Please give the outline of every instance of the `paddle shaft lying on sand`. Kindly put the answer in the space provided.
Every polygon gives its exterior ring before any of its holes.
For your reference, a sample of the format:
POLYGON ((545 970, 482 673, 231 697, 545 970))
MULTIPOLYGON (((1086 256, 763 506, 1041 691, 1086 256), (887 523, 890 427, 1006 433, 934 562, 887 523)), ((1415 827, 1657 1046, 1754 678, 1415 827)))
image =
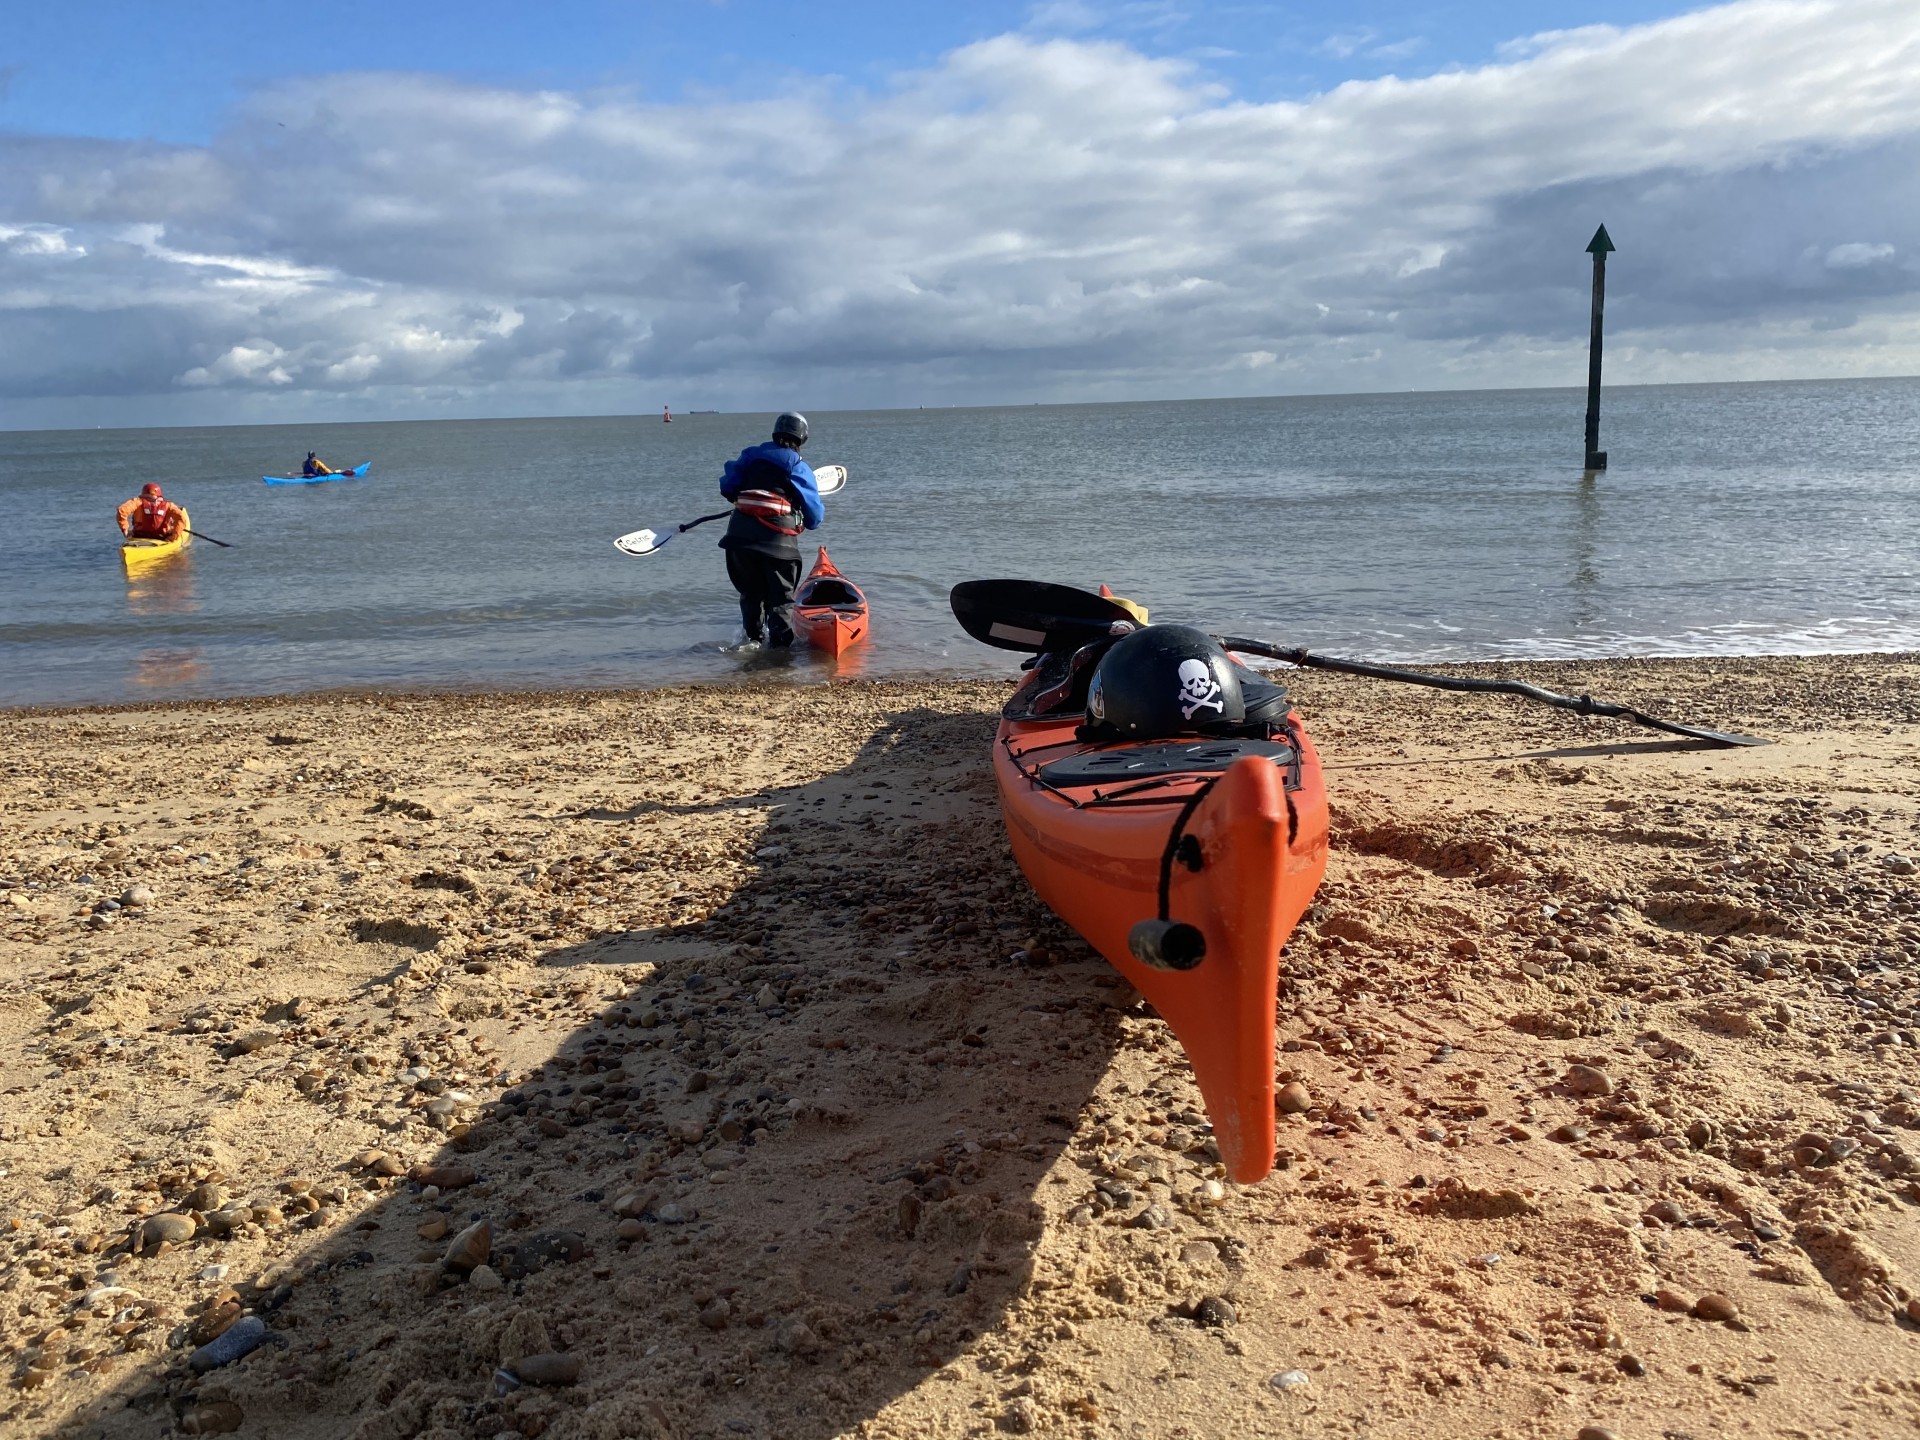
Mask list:
POLYGON ((1306 668, 1317 668, 1459 692, 1508 694, 1583 715, 1621 718, 1642 726, 1727 747, 1761 746, 1772 743, 1760 738, 1691 726, 1664 720, 1620 704, 1596 700, 1589 696, 1566 696, 1518 681, 1481 679, 1439 675, 1314 654, 1304 648, 1289 648, 1237 637, 1220 636, 1215 638, 1229 651, 1262 656, 1306 668))
MULTIPOLYGON (((953 612, 971 636, 993 646, 1033 654, 1049 650, 1067 652, 1132 629, 1136 621, 1115 600, 1057 584, 1019 580, 964 581, 952 593, 953 612)), ((1276 659, 1302 667, 1318 668, 1460 692, 1509 694, 1583 715, 1619 718, 1650 728, 1726 747, 1757 746, 1772 743, 1763 739, 1666 721, 1629 707, 1582 696, 1569 697, 1518 681, 1443 676, 1315 654, 1302 647, 1284 647, 1240 637, 1215 637, 1226 650, 1276 659)))

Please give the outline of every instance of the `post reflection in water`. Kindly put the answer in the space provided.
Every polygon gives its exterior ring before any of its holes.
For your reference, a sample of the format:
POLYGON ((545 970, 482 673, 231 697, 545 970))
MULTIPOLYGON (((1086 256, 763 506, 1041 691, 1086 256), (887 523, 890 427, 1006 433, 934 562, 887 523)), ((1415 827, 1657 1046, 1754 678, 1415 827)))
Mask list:
POLYGON ((1604 614, 1600 595, 1601 577, 1596 563, 1601 512, 1596 479, 1601 472, 1588 470, 1583 472, 1575 496, 1575 507, 1571 538, 1573 568, 1570 583, 1573 619, 1577 633, 1601 621, 1604 614))

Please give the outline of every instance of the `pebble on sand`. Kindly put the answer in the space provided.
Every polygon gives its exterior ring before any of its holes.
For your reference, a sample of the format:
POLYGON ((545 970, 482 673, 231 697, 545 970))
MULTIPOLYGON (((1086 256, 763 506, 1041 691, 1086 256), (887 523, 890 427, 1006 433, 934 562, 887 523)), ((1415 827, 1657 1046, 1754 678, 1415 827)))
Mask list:
POLYGON ((1565 1082, 1569 1090, 1579 1096, 1609 1096, 1613 1090, 1612 1080, 1602 1071, 1586 1064, 1574 1064, 1569 1067, 1565 1082))
POLYGON ((482 1264, 473 1268, 468 1277, 469 1286, 479 1292, 489 1292, 504 1288, 505 1282, 498 1272, 488 1265, 482 1264))
POLYGON ((417 1165, 407 1172, 410 1180, 424 1187, 433 1187, 443 1191, 468 1187, 475 1183, 477 1178, 476 1173, 465 1167, 449 1165, 417 1165))
POLYGON ((1237 1322, 1237 1311, 1233 1304, 1225 1298, 1217 1296, 1206 1296, 1195 1305, 1193 1313, 1195 1323, 1206 1328, 1224 1328, 1237 1322))
POLYGON ((207 1181, 197 1186, 189 1195, 186 1202, 186 1209, 203 1213, 217 1211, 225 1205, 227 1198, 226 1190, 217 1182, 207 1181))
POLYGON ((804 1322, 796 1320, 786 1326, 781 1332, 778 1339, 779 1348, 788 1353, 798 1355, 808 1355, 816 1352, 821 1347, 817 1336, 804 1322))
POLYGON ((577 1382, 581 1366, 577 1356, 561 1353, 527 1355, 517 1361, 512 1368, 516 1376, 525 1383, 543 1386, 568 1386, 577 1382))
POLYGON ((268 1329, 265 1321, 258 1316, 249 1315, 235 1322, 218 1337, 194 1352, 189 1358, 189 1366, 197 1374, 203 1374, 232 1363, 257 1349, 267 1339, 268 1329))
POLYGON ((1041 1417, 1037 1402, 1030 1396, 1021 1395, 1011 1399, 1003 1410, 999 1422, 1001 1428, 1012 1433, 1032 1433, 1040 1427, 1041 1417))
POLYGON ((1297 1369, 1292 1369, 1272 1375, 1267 1382, 1271 1388, 1283 1393, 1306 1387, 1310 1384, 1310 1376, 1304 1371, 1297 1369))
POLYGON ((483 1219, 459 1232, 451 1243, 443 1259, 445 1269, 461 1273, 467 1273, 487 1262, 492 1253, 492 1230, 490 1221, 483 1219))
POLYGON ((1276 1106, 1279 1112, 1285 1114, 1301 1114, 1311 1110, 1313 1102, 1307 1087, 1299 1081, 1292 1081, 1283 1086, 1277 1095, 1276 1106))
POLYGON ((162 1244, 182 1244, 191 1239, 195 1232, 195 1224, 190 1216, 173 1213, 164 1213, 147 1217, 140 1225, 138 1249, 147 1250, 162 1244))
POLYGON ((1711 1293, 1699 1297, 1690 1311, 1695 1318, 1715 1322, 1728 1322, 1738 1317, 1738 1309, 1734 1301, 1723 1294, 1711 1293))
POLYGON ((231 1433, 238 1430, 244 1421, 244 1415, 239 1406, 230 1401, 220 1400, 195 1405, 182 1416, 179 1426, 184 1433, 193 1435, 231 1433))

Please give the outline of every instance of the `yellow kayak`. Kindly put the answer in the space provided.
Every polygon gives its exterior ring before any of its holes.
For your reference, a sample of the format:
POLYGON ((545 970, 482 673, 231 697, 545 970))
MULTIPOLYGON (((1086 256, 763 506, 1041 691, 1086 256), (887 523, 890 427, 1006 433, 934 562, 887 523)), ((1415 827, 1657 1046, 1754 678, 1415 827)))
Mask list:
POLYGON ((126 569, 130 572, 147 566, 183 550, 190 544, 192 537, 188 529, 190 518, 182 508, 183 519, 180 531, 174 539, 130 538, 121 545, 121 554, 126 569))

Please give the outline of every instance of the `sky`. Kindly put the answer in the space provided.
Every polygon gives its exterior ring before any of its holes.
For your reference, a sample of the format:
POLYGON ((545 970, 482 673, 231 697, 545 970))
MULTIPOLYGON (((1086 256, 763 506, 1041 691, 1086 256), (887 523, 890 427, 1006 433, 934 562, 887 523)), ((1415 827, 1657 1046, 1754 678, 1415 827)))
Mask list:
POLYGON ((1166 0, 989 0, 964 6, 612 0, 263 6, 227 0, 12 6, 0 35, 0 429, 543 414, 975 404, 1583 384, 1593 227, 1609 226, 1608 381, 1627 383, 1920 373, 1920 7, 1911 0, 1749 0, 1698 8, 1643 0, 1413 0, 1185 5, 1166 0))

